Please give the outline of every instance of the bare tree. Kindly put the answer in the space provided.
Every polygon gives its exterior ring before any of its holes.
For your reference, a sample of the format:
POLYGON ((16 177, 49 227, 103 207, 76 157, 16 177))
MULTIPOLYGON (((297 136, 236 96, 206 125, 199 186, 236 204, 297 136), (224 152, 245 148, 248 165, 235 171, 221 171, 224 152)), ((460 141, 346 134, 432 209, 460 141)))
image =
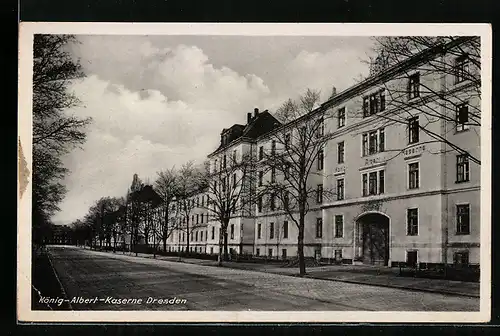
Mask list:
POLYGON ((193 211, 196 207, 196 203, 193 198, 202 188, 201 181, 202 183, 200 172, 196 167, 193 162, 190 161, 182 166, 179 170, 177 181, 176 197, 175 197, 178 208, 179 220, 178 230, 184 232, 186 235, 186 251, 190 252, 190 246, 191 234, 198 228, 198 224, 193 219, 193 211))
MULTIPOLYGON (((481 120, 480 100, 481 96, 481 54, 479 37, 467 37, 443 36, 439 37, 419 36, 406 36, 404 37, 374 37, 373 57, 369 58, 370 76, 391 76, 384 84, 384 89, 380 95, 376 95, 364 101, 362 111, 353 111, 359 117, 377 115, 375 122, 380 127, 391 124, 402 124, 409 125, 409 120, 420 115, 418 124, 414 124, 428 137, 427 143, 446 143, 446 151, 453 151, 467 156, 468 160, 480 165, 480 158, 460 144, 447 137, 458 130, 473 129, 478 137, 481 120), (440 126, 443 122, 453 125, 443 132, 440 126), (403 61, 410 62, 407 67, 397 66, 403 61)), ((403 148, 394 148, 395 157, 402 152, 403 148)))
POLYGON ((297 244, 300 276, 306 273, 304 253, 304 233, 306 216, 312 208, 316 207, 334 192, 322 187, 324 174, 323 163, 324 148, 330 137, 325 132, 325 119, 330 117, 328 112, 315 108, 319 98, 319 91, 308 90, 297 102, 288 99, 276 112, 276 118, 283 122, 284 126, 269 135, 268 140, 272 144, 270 149, 265 151, 258 170, 259 177, 258 198, 258 208, 282 214, 297 226, 298 230, 297 244), (266 181, 262 181, 261 175, 271 175, 266 181))
POLYGON ((171 168, 157 173, 158 176, 154 184, 154 188, 156 192, 162 199, 162 206, 159 208, 160 210, 158 222, 159 226, 158 228, 159 238, 163 243, 163 251, 166 252, 166 248, 167 240, 176 229, 177 227, 177 221, 173 220, 173 217, 171 213, 171 208, 175 203, 175 199, 178 189, 178 177, 175 169, 171 168))
POLYGON ((208 212, 210 220, 220 223, 218 264, 221 265, 223 260, 229 260, 228 247, 228 226, 231 219, 237 217, 243 217, 252 215, 255 196, 254 188, 255 174, 255 162, 252 157, 252 153, 242 153, 239 159, 234 155, 226 156, 222 161, 221 166, 210 170, 209 165, 205 165, 205 171, 203 177, 203 183, 206 187, 208 198, 207 203, 203 206, 208 212))

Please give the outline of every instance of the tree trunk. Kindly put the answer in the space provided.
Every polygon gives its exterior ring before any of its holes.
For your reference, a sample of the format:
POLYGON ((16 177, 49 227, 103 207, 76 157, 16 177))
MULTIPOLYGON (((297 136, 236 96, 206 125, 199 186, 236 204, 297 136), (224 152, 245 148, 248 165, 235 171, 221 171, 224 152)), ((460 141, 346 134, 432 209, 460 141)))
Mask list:
POLYGON ((229 260, 228 245, 228 235, 227 230, 224 230, 223 239, 224 237, 223 245, 224 243, 224 260, 227 261, 229 260))
POLYGON ((223 239, 222 230, 221 233, 219 236, 219 241, 218 258, 218 266, 222 266, 222 258, 223 244, 223 239))
POLYGON ((299 222, 298 242, 298 247, 299 269, 299 275, 302 276, 306 274, 306 271, 304 255, 304 233, 305 215, 302 210, 301 212, 300 210, 299 217, 299 222))
POLYGON ((189 216, 185 216, 187 217, 186 222, 187 223, 186 230, 187 239, 186 242, 186 252, 189 253, 190 251, 190 235, 189 216))

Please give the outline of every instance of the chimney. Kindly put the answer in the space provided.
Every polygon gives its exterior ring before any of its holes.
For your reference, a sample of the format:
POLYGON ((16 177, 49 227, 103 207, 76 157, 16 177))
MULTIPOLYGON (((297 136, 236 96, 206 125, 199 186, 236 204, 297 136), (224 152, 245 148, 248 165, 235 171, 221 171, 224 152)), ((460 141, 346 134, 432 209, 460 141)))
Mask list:
POLYGON ((248 113, 247 114, 247 123, 248 125, 251 121, 252 117, 252 113, 250 112, 248 113))
POLYGON ((330 97, 331 98, 335 96, 336 96, 337 92, 335 85, 334 87, 333 85, 330 97))
POLYGON ((254 117, 257 117, 259 113, 259 109, 258 108, 254 108, 254 117))

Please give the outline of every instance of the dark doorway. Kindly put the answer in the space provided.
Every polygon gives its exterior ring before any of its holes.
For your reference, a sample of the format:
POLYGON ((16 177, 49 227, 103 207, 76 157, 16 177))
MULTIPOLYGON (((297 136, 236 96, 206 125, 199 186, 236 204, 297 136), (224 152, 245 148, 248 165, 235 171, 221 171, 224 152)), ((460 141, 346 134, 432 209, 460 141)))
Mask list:
POLYGON ((376 213, 372 213, 363 216, 358 219, 359 228, 361 231, 362 262, 366 264, 386 266, 388 265, 389 257, 389 219, 384 215, 376 213))

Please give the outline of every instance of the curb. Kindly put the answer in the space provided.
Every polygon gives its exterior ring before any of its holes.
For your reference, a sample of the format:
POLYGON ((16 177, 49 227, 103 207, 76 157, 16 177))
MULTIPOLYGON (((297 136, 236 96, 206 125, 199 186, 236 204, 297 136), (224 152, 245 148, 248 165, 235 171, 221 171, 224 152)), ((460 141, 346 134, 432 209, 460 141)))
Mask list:
MULTIPOLYGON (((276 272, 272 272, 261 270, 249 269, 233 267, 223 265, 221 266, 230 269, 241 270, 245 270, 263 273, 272 274, 295 277, 312 279, 319 280, 340 282, 354 284, 366 285, 378 287, 389 288, 393 288, 407 290, 417 292, 425 292, 453 296, 457 296, 475 298, 477 299, 481 297, 478 295, 456 292, 446 291, 441 291, 432 289, 420 288, 415 288, 396 285, 386 285, 382 284, 370 283, 359 281, 339 279, 325 278, 314 276, 306 275, 302 277, 296 274, 289 274, 276 272)), ((195 265, 211 267, 222 267, 217 265, 208 265, 190 262, 184 259, 181 262, 195 265)), ((131 256, 138 258, 154 259, 151 257, 137 255, 139 256, 131 256)), ((171 262, 180 262, 178 261, 164 260, 160 259, 155 259, 157 260, 171 262)))
POLYGON ((57 281, 60 287, 61 292, 63 297, 65 300, 64 302, 67 302, 69 309, 73 311, 73 308, 67 296, 67 294, 62 284, 55 268, 53 265, 51 257, 50 252, 47 251, 47 257, 48 259, 54 274, 57 281))

